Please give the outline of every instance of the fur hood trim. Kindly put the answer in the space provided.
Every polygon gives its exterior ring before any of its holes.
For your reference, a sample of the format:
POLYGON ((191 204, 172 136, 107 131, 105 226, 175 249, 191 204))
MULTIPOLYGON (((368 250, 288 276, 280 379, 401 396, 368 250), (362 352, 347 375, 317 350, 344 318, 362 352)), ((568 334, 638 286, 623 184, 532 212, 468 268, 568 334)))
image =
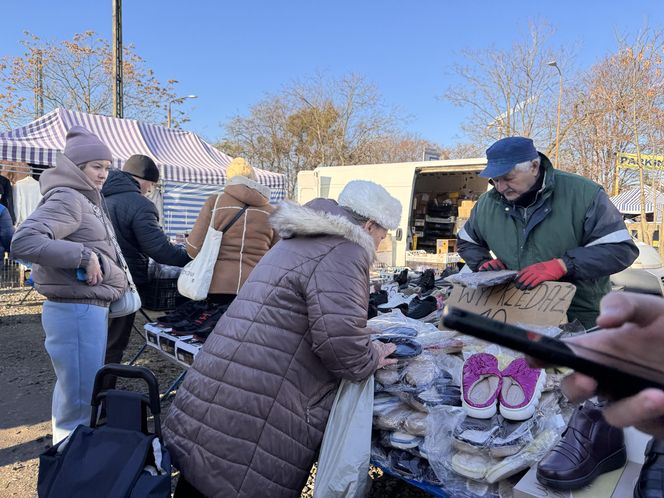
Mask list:
POLYGON ((270 200, 271 191, 269 187, 263 185, 256 181, 246 177, 237 175, 231 178, 227 183, 227 185, 232 185, 239 184, 247 186, 257 191, 267 199, 270 200))
POLYGON ((374 242, 370 235, 361 227, 343 215, 315 209, 289 201, 282 201, 269 219, 281 238, 291 238, 298 235, 308 236, 321 235, 337 235, 360 245, 367 253, 372 262, 376 256, 374 242))

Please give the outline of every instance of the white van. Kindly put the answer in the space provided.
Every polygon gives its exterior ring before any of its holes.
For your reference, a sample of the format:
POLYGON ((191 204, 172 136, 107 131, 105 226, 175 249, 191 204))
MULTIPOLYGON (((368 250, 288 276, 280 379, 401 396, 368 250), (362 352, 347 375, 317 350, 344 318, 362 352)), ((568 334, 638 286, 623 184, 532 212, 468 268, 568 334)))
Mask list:
POLYGON ((318 197, 337 199, 339 194, 346 184, 353 180, 369 180, 380 184, 402 203, 403 208, 401 221, 398 228, 389 232, 385 242, 379 249, 379 260, 389 266, 404 266, 419 262, 434 265, 438 263, 450 263, 460 260, 454 251, 454 243, 459 226, 470 211, 468 206, 489 188, 488 179, 477 176, 486 166, 486 158, 428 161, 382 164, 320 167, 312 171, 303 171, 298 174, 296 197, 301 204, 318 197), (461 213, 461 204, 465 199, 466 205, 461 213))

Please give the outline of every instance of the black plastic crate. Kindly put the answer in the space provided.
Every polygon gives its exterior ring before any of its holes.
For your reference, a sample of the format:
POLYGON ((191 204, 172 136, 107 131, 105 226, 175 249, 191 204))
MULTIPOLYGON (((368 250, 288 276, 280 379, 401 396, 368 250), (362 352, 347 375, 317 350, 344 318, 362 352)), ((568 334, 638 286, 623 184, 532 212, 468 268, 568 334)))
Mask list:
POLYGON ((171 279, 155 279, 144 285, 139 290, 142 302, 142 307, 148 309, 156 311, 162 311, 175 309, 176 307, 185 302, 187 298, 179 294, 177 287, 177 278, 171 279))

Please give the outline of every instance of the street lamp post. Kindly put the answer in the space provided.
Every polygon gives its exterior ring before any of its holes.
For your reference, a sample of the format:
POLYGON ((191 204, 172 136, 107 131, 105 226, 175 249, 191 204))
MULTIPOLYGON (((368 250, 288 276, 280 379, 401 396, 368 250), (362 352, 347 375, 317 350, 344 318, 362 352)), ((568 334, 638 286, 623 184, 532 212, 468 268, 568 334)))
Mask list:
POLYGON ((168 103, 167 110, 167 127, 170 128, 171 126, 171 104, 174 103, 181 103, 186 99, 190 99, 197 98, 197 95, 188 95, 186 96, 178 97, 169 101, 168 103))
POLYGON ((560 129, 561 106, 563 91, 563 82, 562 73, 556 61, 552 60, 546 64, 556 68, 559 74, 559 93, 557 111, 557 117, 556 140, 556 144, 555 165, 556 169, 558 168, 559 158, 559 151, 560 129))

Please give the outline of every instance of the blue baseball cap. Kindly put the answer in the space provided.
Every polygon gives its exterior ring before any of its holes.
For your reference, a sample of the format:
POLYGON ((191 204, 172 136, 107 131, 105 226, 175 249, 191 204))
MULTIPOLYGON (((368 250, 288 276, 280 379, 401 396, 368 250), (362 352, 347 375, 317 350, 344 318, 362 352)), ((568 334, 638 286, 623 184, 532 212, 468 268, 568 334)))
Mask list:
POLYGON ((516 164, 533 160, 539 157, 537 150, 536 150, 532 139, 523 137, 507 137, 497 141, 486 150, 487 162, 487 167, 478 175, 482 177, 494 178, 502 176, 506 174, 515 167, 516 164))

